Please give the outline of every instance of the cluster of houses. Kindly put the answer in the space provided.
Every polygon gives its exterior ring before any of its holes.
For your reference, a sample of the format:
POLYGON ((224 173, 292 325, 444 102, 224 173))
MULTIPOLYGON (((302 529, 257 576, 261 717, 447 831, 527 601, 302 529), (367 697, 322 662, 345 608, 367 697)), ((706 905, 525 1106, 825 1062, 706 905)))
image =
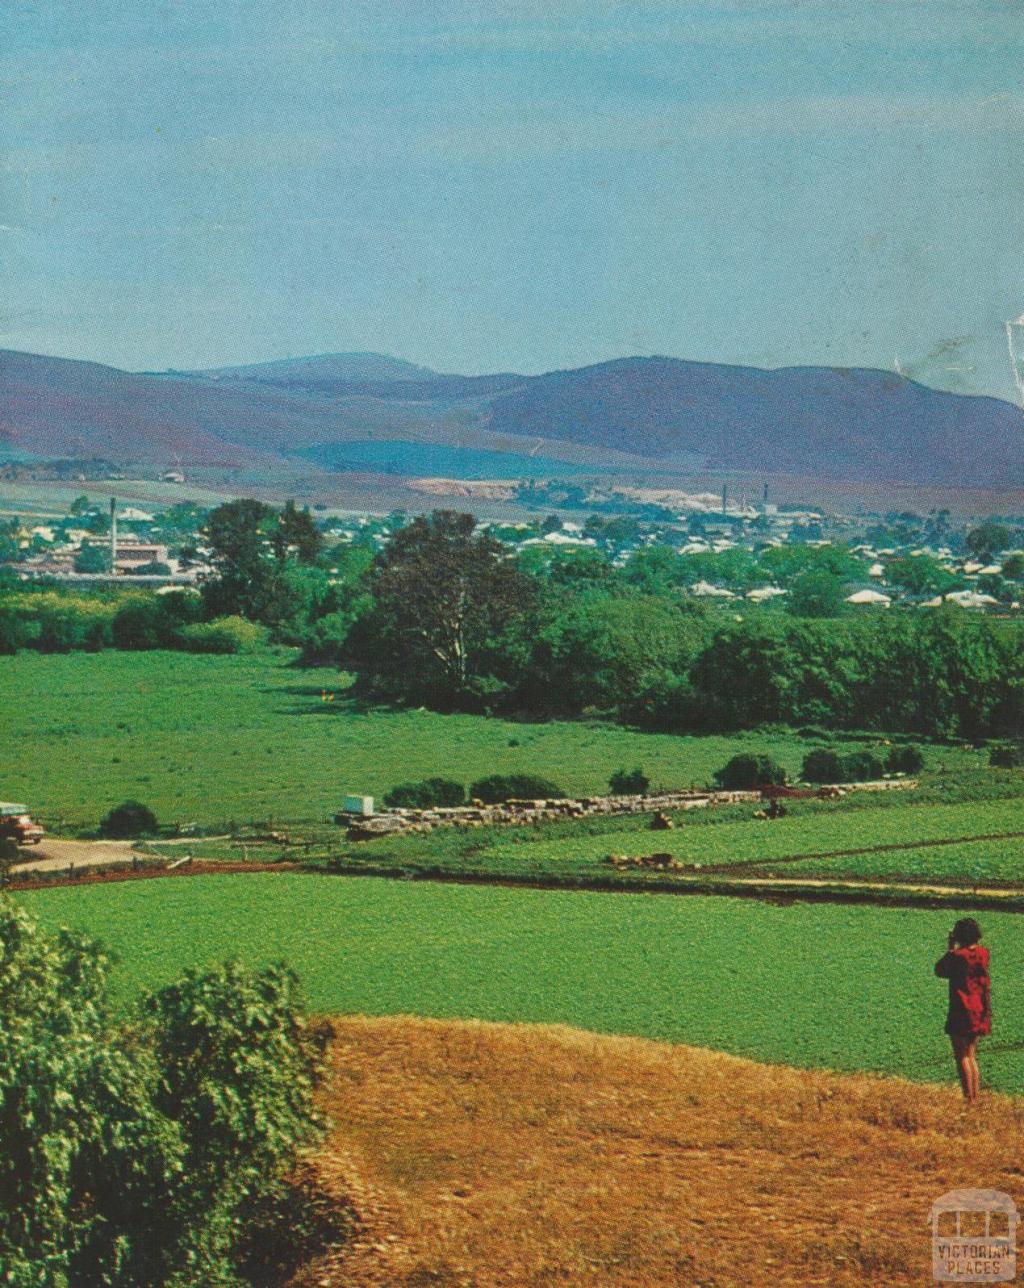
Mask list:
MULTIPOLYGON (((764 500, 757 508, 708 494, 687 498, 701 506, 663 521, 633 521, 628 514, 595 515, 583 523, 553 513, 544 519, 489 521, 479 524, 512 551, 599 549, 614 567, 623 568, 640 550, 664 545, 682 556, 698 556, 688 594, 709 600, 745 600, 757 605, 786 600, 788 585, 743 585, 729 574, 729 558, 717 559, 737 550, 761 554, 766 548, 791 546, 795 539, 807 547, 827 546, 838 539, 861 567, 844 591, 847 604, 865 609, 904 605, 938 607, 945 603, 980 611, 1018 611, 1024 552, 1010 550, 986 561, 955 551, 960 541, 947 532, 947 545, 927 540, 918 546, 852 543, 863 531, 863 522, 806 509, 780 509, 764 500), (918 580, 935 588, 924 594, 911 589, 914 579, 896 573, 920 557, 939 578, 918 580)), ((131 581, 140 584, 191 585, 210 571, 200 529, 203 512, 195 511, 195 531, 172 533, 177 544, 170 544, 163 518, 136 507, 111 503, 109 513, 95 505, 60 519, 7 527, 7 545, 13 543, 18 555, 7 563, 21 579, 50 578, 73 581, 131 581)), ((404 513, 385 516, 364 514, 326 519, 320 524, 330 544, 347 545, 360 540, 379 550, 405 521, 404 513)), ((646 504, 652 499, 646 492, 635 499, 646 504)))
POLYGON ((34 524, 23 522, 9 534, 20 554, 7 564, 21 580, 48 579, 89 582, 116 580, 142 584, 193 585, 207 569, 199 550, 196 559, 186 560, 172 554, 169 545, 148 535, 157 516, 131 506, 116 509, 112 504, 108 530, 97 532, 94 526, 84 526, 88 515, 73 515, 66 519, 34 524))

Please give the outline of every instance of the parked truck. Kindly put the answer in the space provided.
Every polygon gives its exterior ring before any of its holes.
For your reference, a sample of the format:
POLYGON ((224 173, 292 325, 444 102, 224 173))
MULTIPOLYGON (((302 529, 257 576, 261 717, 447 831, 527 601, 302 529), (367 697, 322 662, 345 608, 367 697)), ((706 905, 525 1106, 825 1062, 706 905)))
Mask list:
POLYGON ((0 838, 13 840, 19 845, 37 845, 43 840, 45 833, 43 827, 32 818, 26 805, 18 803, 0 802, 0 838))

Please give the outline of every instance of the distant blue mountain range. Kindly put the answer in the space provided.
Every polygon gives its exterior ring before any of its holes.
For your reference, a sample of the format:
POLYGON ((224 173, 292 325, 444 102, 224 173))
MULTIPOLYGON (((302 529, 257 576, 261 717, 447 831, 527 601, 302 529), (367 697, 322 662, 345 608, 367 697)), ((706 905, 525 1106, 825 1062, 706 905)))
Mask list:
POLYGON ((574 467, 554 464, 574 444, 639 469, 682 463, 694 470, 797 474, 813 478, 991 488, 1024 487, 1024 410, 1003 400, 941 392, 885 371, 823 367, 766 369, 684 361, 665 357, 635 357, 537 376, 440 374, 382 354, 329 355, 195 373, 133 374, 91 363, 0 350, 0 444, 40 456, 103 457, 115 462, 156 461, 259 463, 265 467, 297 455, 332 468, 450 474, 461 465, 461 477, 519 477, 548 458, 551 474, 571 472, 574 467))

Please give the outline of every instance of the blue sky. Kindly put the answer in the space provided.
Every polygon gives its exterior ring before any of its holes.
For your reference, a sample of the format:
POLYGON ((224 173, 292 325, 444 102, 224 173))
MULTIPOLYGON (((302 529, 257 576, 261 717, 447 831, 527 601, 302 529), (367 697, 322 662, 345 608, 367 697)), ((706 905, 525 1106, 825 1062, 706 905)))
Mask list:
POLYGON ((1024 114, 1024 6, 1014 0, 619 0, 149 0, 4 0, 0 24, 0 345, 144 368, 224 364, 319 352, 377 349, 450 371, 547 370, 639 352, 770 366, 805 363, 893 367, 939 387, 1012 395, 1003 323, 1024 311, 1024 207, 1019 176, 1024 114))

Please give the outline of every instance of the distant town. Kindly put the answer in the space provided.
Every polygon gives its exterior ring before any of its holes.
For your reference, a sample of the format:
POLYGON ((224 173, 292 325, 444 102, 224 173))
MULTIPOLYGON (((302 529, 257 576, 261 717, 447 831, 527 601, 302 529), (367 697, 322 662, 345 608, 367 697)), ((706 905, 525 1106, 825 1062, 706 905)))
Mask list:
MULTIPOLYGON (((679 592, 699 598, 782 604, 791 592, 789 560, 775 559, 780 576, 773 579, 770 551, 798 547, 841 550, 843 601, 853 607, 938 606, 946 602, 979 612, 1017 612, 1024 597, 1024 515, 965 522, 944 510, 845 514, 820 508, 772 503, 767 485, 755 502, 724 487, 720 493, 614 486, 585 488, 559 480, 493 484, 423 479, 424 493, 440 508, 469 508, 496 486, 537 514, 517 521, 482 520, 478 526, 535 569, 554 559, 589 558, 623 570, 651 551, 679 558, 673 582, 679 592)), ((149 507, 81 493, 59 515, 16 514, 15 501, 0 494, 0 572, 10 581, 160 587, 195 587, 214 573, 203 532, 210 510, 190 500, 149 507)), ((326 513, 314 506, 312 516, 327 548, 357 545, 377 551, 408 521, 408 514, 326 513)), ((171 470, 162 481, 184 484, 185 475, 171 470)))

